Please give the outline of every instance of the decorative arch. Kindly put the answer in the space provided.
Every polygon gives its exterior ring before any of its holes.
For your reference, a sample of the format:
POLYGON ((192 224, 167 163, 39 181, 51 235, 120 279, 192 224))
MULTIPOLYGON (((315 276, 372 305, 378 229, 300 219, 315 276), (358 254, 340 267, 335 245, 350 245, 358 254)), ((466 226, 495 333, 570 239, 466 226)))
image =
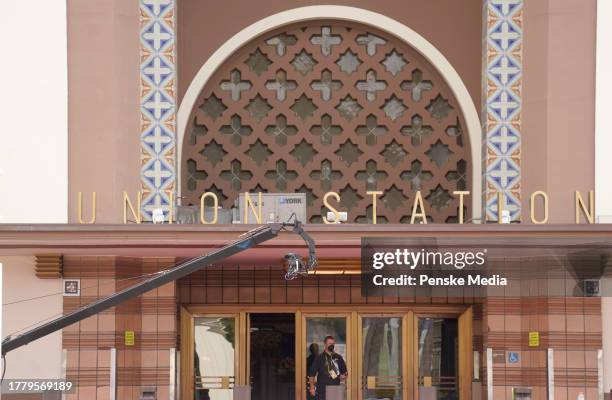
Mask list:
MULTIPOLYGON (((438 171, 448 177, 449 173, 464 174, 464 184, 446 188, 428 187, 421 192, 435 202, 456 190, 468 189, 471 193, 470 217, 479 221, 481 213, 481 130, 475 107, 461 79, 445 58, 429 42, 407 27, 385 16, 353 7, 335 6, 312 6, 282 12, 255 23, 237 34, 216 51, 202 67, 189 86, 178 112, 178 121, 179 189, 183 197, 198 179, 207 180, 205 190, 219 189, 209 178, 222 179, 222 174, 241 173, 236 156, 223 148, 216 156, 219 162, 226 157, 226 167, 200 164, 193 150, 186 149, 200 140, 207 145, 197 152, 220 150, 222 137, 227 146, 242 146, 244 151, 258 147, 265 162, 267 146, 260 138, 271 137, 265 131, 279 125, 297 127, 299 140, 290 143, 287 152, 298 151, 293 166, 288 166, 285 159, 275 159, 274 166, 255 173, 266 177, 293 170, 294 174, 315 173, 315 169, 304 170, 305 165, 318 155, 319 173, 325 168, 335 169, 334 162, 347 164, 343 170, 350 171, 350 180, 354 181, 359 173, 376 172, 376 163, 384 158, 383 151, 402 137, 415 145, 412 129, 418 124, 432 131, 431 140, 413 158, 401 165, 386 166, 397 180, 381 181, 379 186, 364 183, 364 190, 350 187, 346 193, 354 201, 343 204, 348 208, 371 201, 365 195, 365 189, 395 192, 423 188, 408 179, 415 168, 436 164, 434 158, 424 159, 425 153, 455 146, 452 168, 438 171), (342 127, 352 131, 353 139, 343 136, 342 143, 334 143, 330 154, 326 154, 333 138, 317 137, 313 128, 334 124, 336 118, 344 118, 342 127), (379 146, 376 151, 368 153, 354 165, 342 152, 354 146, 359 154, 359 141, 365 146, 379 146), (432 80, 437 87, 421 99, 409 86, 417 79, 431 84, 432 80), (342 47, 343 53, 331 54, 333 46, 342 42, 340 35, 354 44, 351 48, 342 47), (302 78, 297 84, 293 77, 317 73, 318 84, 308 75, 306 89, 302 78), (302 47, 283 60, 284 55, 299 38, 302 47), (274 85, 279 88, 273 98, 264 98, 261 93, 272 91, 274 85), (228 111, 224 101, 239 104, 228 111), (435 109, 440 106, 449 108, 436 115, 435 109), (351 62, 359 64, 355 73, 350 69, 351 62), (249 68, 231 68, 237 62, 249 68), (242 137, 250 139, 249 146, 242 144, 242 137), (407 182, 404 190, 398 185, 402 179, 407 182), (320 141, 318 148, 310 146, 314 140, 320 141), (336 87, 339 97, 328 92, 336 87), (439 138, 445 134, 448 140, 443 144, 439 138), (320 56, 332 56, 334 66, 328 57, 323 61, 320 56), (294 123, 287 124, 287 116, 292 116, 294 123), (361 135, 359 129, 375 133, 361 135), (354 99, 357 104, 356 110, 350 109, 354 99), (330 160, 334 153, 340 160, 330 160), (314 65, 304 67, 301 62, 314 65), (400 94, 400 86, 407 90, 400 94), (345 56, 344 65, 340 56, 345 56)), ((289 187, 276 181, 275 191, 312 190, 320 199, 326 190, 318 187, 289 187)), ((410 199, 400 212, 389 212, 388 222, 400 222, 399 214, 408 215, 413 196, 406 194, 410 199)), ((242 187, 234 187, 236 192, 261 189, 256 180, 242 187)), ((453 212, 447 210, 438 214, 437 223, 452 220, 453 212)), ((358 209, 353 220, 367 220, 366 209, 358 209)), ((441 203, 456 209, 456 199, 443 199, 441 203)), ((341 192, 342 187, 328 188, 341 192)), ((284 140, 278 136, 271 140, 284 140)))

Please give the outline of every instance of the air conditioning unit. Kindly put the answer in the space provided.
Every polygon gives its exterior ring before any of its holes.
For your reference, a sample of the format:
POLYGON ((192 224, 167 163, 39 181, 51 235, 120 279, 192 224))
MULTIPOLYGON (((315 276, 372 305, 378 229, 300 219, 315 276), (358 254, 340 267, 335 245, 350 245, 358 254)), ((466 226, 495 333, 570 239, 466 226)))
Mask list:
MULTIPOLYGON (((307 222, 306 203, 306 193, 261 193, 262 202, 261 211, 261 223, 287 222, 294 213, 296 219, 302 222, 307 222)), ((258 198, 258 193, 252 193, 248 195, 253 206, 254 210, 245 203, 245 193, 240 193, 235 210, 234 223, 244 223, 243 219, 246 206, 248 214, 248 223, 257 223, 255 212, 259 211, 258 198)))

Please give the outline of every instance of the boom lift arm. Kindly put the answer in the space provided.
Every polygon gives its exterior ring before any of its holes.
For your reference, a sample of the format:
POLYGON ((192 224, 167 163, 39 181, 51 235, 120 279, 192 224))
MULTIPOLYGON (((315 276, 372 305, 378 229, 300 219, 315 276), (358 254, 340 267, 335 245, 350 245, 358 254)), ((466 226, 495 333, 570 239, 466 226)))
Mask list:
POLYGON ((262 226, 245 233, 237 240, 221 248, 204 255, 188 260, 170 269, 163 271, 144 281, 83 307, 68 314, 57 318, 15 336, 7 336, 2 342, 2 356, 11 351, 77 322, 165 284, 182 278, 200 269, 211 265, 276 237, 283 230, 291 231, 301 236, 309 247, 309 258, 306 265, 297 254, 290 253, 286 256, 288 271, 285 275, 286 279, 293 279, 300 275, 304 275, 317 266, 314 240, 305 232, 301 223, 297 220, 291 223, 273 223, 262 226))

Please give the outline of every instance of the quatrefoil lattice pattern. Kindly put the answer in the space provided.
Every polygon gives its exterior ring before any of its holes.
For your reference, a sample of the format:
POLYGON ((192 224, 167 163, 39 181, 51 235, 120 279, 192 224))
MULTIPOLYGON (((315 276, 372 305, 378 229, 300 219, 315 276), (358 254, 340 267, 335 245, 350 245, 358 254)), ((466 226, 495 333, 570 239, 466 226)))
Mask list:
MULTIPOLYGON (((307 192, 309 222, 321 222, 324 192, 335 191, 341 195, 340 209, 349 211, 349 222, 370 222, 372 212, 370 190, 383 191, 378 198, 377 223, 400 223, 409 221, 416 189, 421 191, 430 222, 457 222, 459 201, 452 193, 456 190, 471 190, 471 163, 468 139, 457 101, 437 70, 420 54, 401 40, 366 26, 338 21, 313 21, 289 26, 255 39, 239 50, 218 69, 202 90, 192 111, 181 157, 184 204, 198 204, 200 195, 206 191, 215 191, 224 207, 231 208, 240 191, 307 192)), ((466 199, 463 214, 469 216, 470 201, 466 199)))

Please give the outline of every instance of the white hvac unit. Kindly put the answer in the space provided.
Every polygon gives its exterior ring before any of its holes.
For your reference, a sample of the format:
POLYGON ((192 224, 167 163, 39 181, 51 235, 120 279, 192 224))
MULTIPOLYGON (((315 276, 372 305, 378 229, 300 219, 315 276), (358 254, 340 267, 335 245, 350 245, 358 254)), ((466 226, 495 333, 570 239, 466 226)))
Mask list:
MULTIPOLYGON (((293 213, 299 222, 307 223, 306 204, 306 193, 262 193, 261 196, 262 201, 261 212, 262 223, 287 222, 293 213)), ((245 203, 245 194, 241 192, 235 209, 238 213, 234 217, 234 223, 244 223, 243 219, 244 217, 245 207, 247 207, 248 217, 248 223, 252 224, 257 223, 255 212, 259 211, 258 198, 258 193, 249 193, 250 200, 254 210, 245 203)))

